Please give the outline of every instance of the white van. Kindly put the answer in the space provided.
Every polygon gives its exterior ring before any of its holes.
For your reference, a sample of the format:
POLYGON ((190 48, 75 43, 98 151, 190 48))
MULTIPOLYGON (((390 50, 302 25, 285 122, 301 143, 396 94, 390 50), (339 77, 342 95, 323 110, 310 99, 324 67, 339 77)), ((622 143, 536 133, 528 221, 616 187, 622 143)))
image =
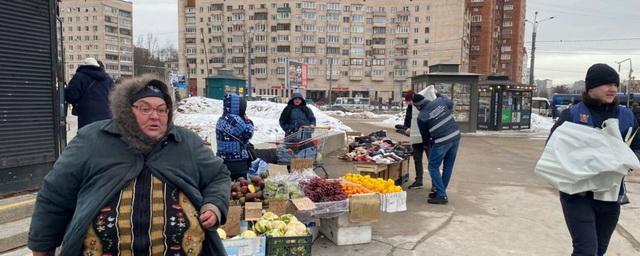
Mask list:
POLYGON ((550 117, 552 113, 550 112, 552 111, 550 102, 547 98, 541 97, 532 97, 532 113, 535 113, 544 116, 550 117))
POLYGON ((348 112, 352 112, 365 111, 370 110, 371 107, 369 98, 338 97, 335 101, 331 107, 331 110, 336 110, 348 112))

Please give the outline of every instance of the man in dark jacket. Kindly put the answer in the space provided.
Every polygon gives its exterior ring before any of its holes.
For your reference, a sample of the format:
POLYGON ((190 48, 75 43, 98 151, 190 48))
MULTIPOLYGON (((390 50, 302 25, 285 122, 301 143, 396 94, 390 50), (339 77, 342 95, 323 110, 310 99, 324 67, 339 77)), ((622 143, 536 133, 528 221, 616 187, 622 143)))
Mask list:
POLYGON ((428 169, 431 179, 436 191, 429 193, 428 203, 435 204, 444 204, 448 203, 448 198, 446 193, 446 189, 451 178, 461 136, 458 126, 453 115, 453 104, 449 99, 444 96, 439 96, 435 100, 430 101, 420 94, 415 94, 413 98, 413 104, 420 112, 417 122, 424 145, 430 145, 428 169), (441 175, 439 169, 440 165, 443 165, 443 170, 441 175))
POLYGON ((250 140, 253 135, 254 129, 253 122, 247 117, 246 112, 247 104, 246 100, 234 93, 225 95, 223 102, 224 107, 223 114, 218 120, 216 126, 217 156, 223 159, 231 174, 231 178, 234 180, 240 177, 245 177, 248 169, 250 156, 247 148, 250 140))
POLYGON ((78 117, 78 129, 79 129, 93 122, 101 120, 110 119, 112 115, 109 106, 109 92, 113 89, 114 85, 113 80, 104 70, 94 58, 87 58, 81 66, 79 66, 75 74, 65 89, 65 99, 68 103, 73 105, 74 111, 78 117))
MULTIPOLYGON (((601 127, 604 121, 611 118, 618 119, 620 131, 623 139, 629 137, 638 130, 638 125, 632 112, 628 109, 619 105, 616 99, 616 94, 619 83, 619 76, 613 68, 605 64, 594 64, 588 69, 585 80, 585 91, 582 96, 582 102, 573 105, 563 111, 551 130, 550 138, 555 130, 565 122, 571 122, 591 127, 601 127)), ((572 238, 573 248, 573 255, 604 255, 606 251, 611 237, 616 227, 620 213, 620 202, 601 201, 594 199, 594 193, 590 191, 572 195, 560 192, 560 199, 566 223, 572 238)), ((630 147, 640 159, 640 133, 635 133, 630 147)), ((624 183, 620 190, 620 196, 624 195, 624 183)), ((604 161, 601 159, 590 159, 587 161, 604 161)), ((592 138, 584 138, 588 141, 592 138)))
POLYGON ((80 130, 67 147, 45 179, 41 190, 38 194, 30 228, 28 246, 35 255, 53 255, 57 247, 61 245, 60 255, 225 255, 225 250, 215 228, 226 222, 230 187, 229 172, 220 158, 215 157, 213 153, 195 133, 184 128, 174 126, 172 122, 173 105, 168 88, 162 81, 148 77, 142 77, 125 81, 114 90, 111 96, 113 119, 95 122, 80 130))
POLYGON ((292 96, 287 105, 281 114, 279 121, 281 127, 285 132, 286 135, 289 135, 295 132, 299 129, 304 126, 316 126, 316 121, 315 116, 310 108, 306 106, 306 103, 301 93, 296 92, 292 94, 292 96))

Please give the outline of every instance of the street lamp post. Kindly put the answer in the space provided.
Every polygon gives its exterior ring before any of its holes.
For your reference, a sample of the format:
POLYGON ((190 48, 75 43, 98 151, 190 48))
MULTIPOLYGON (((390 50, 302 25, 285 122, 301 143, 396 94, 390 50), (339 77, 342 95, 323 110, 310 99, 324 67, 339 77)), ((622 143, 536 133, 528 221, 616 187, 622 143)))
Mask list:
POLYGON ((621 68, 621 64, 627 61, 629 61, 630 65, 629 70, 629 79, 627 84, 625 88, 625 94, 627 98, 626 106, 629 107, 630 103, 629 90, 629 84, 631 83, 632 79, 632 71, 633 73, 632 66, 632 62, 631 58, 627 58, 627 59, 617 62, 616 62, 618 65, 618 71, 620 74, 621 68))
MULTIPOLYGON (((538 12, 536 11, 534 16, 534 20, 533 21, 527 20, 524 21, 531 23, 533 26, 532 38, 531 55, 530 74, 529 83, 532 87, 534 84, 534 76, 535 54, 535 45, 536 41, 537 27, 539 23, 553 19, 554 19, 554 16, 549 17, 538 21, 537 18, 538 12)), ((538 97, 540 94, 540 90, 537 90, 538 97)))

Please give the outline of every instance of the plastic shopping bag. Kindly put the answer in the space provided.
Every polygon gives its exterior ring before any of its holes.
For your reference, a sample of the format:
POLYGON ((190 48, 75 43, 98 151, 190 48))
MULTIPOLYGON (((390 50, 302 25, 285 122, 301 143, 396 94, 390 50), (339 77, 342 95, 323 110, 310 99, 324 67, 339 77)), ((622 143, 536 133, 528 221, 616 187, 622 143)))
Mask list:
POLYGON ((594 128, 570 122, 565 122, 555 130, 548 142, 541 157, 536 166, 535 173, 544 178, 560 191, 570 194, 574 194, 593 190, 595 199, 605 201, 617 201, 622 178, 631 170, 640 170, 640 162, 633 152, 623 140, 619 130, 617 118, 604 121, 602 129, 594 128))

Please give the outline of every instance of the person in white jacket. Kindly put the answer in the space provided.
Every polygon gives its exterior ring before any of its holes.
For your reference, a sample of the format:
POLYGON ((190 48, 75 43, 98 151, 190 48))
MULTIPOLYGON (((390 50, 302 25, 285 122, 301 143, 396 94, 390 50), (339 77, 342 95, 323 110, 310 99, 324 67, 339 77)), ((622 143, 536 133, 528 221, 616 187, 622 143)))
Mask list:
MULTIPOLYGON (((419 129, 417 129, 417 119, 420 111, 413 106, 412 101, 413 93, 408 93, 405 97, 405 101, 407 104, 407 110, 404 122, 404 126, 409 128, 405 130, 405 134, 409 136, 413 151, 414 165, 415 163, 416 179, 408 188, 411 189, 418 189, 423 188, 423 176, 424 172, 423 161, 423 154, 429 155, 429 145, 424 145, 419 129)), ((430 85, 417 93, 432 101, 436 98, 435 89, 433 85, 430 85)), ((431 190, 433 191, 434 187, 432 186, 431 190)))

